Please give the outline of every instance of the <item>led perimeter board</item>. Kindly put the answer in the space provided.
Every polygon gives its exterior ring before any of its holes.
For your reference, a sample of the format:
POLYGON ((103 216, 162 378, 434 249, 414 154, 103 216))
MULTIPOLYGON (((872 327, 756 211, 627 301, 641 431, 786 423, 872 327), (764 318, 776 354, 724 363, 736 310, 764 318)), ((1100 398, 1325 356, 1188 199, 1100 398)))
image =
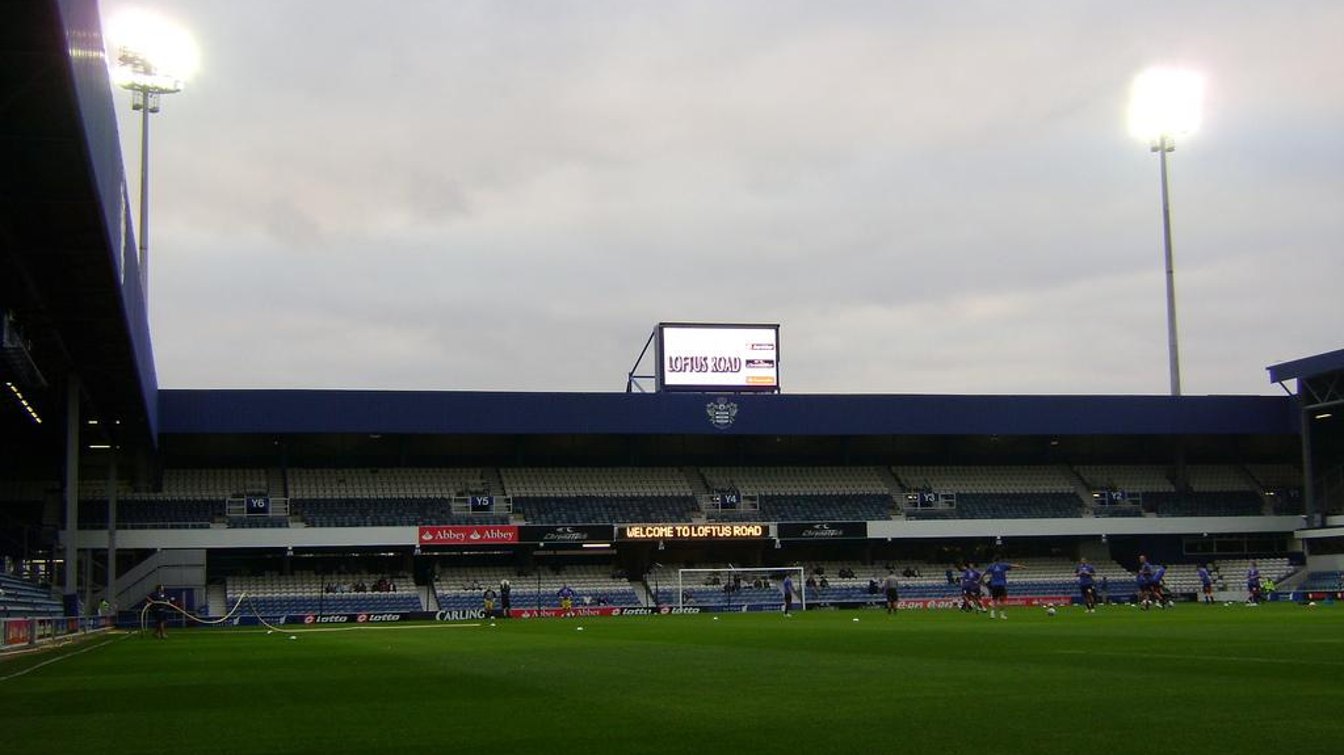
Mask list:
POLYGON ((657 374, 658 390, 671 392, 761 392, 774 393, 779 391, 779 324, 715 324, 659 323, 657 330, 657 349, 659 360, 657 374))

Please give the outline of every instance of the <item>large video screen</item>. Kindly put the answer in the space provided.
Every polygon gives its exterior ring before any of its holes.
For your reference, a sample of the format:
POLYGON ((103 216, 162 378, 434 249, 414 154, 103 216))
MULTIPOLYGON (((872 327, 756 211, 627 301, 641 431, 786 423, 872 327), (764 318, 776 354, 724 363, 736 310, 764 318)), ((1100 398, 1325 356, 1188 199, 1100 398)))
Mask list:
POLYGON ((660 323, 659 328, 658 351, 660 360, 658 373, 660 389, 666 391, 688 391, 777 392, 779 388, 779 325, 708 324, 660 323))

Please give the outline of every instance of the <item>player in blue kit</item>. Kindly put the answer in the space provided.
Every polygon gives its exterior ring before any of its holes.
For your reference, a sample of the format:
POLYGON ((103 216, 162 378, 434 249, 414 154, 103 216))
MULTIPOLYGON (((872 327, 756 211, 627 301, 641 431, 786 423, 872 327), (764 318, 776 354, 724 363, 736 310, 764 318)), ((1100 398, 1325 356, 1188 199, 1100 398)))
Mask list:
POLYGON ((988 583, 992 604, 990 611, 990 618, 996 618, 1006 619, 1007 579, 1007 572, 1013 569, 1024 569, 1025 567, 1019 564, 1002 561, 996 561, 986 567, 981 581, 988 583))
POLYGON ((1136 586, 1138 590, 1137 598, 1142 608, 1146 611, 1151 605, 1153 596, 1152 589, 1153 569, 1145 554, 1139 554, 1139 567, 1136 573, 1136 586))
POLYGON ((1154 602, 1160 607, 1170 607, 1172 604, 1166 593, 1164 582, 1166 567, 1159 564, 1151 564, 1152 571, 1150 579, 1150 593, 1154 602))
POLYGON ((573 600, 576 596, 576 592, 567 583, 556 593, 560 600, 560 609, 567 614, 572 610, 573 600))
POLYGON ((1200 581, 1204 603, 1209 604, 1213 604, 1213 581, 1212 576, 1206 564, 1201 564, 1197 570, 1197 576, 1200 581))
POLYGON ((1259 603, 1261 599, 1261 578, 1257 560, 1252 560, 1247 571, 1247 585, 1248 597, 1247 602, 1254 605, 1259 603))
POLYGON ((1075 573, 1078 579, 1079 588, 1087 613, 1094 613, 1096 608, 1095 569, 1085 558, 1080 558, 1075 573))
POLYGON ((783 580, 782 586, 783 610, 783 615, 787 617, 792 615, 792 608, 795 591, 794 583, 790 574, 786 574, 783 580))
POLYGON ((977 569, 974 563, 966 562, 961 573, 960 582, 962 593, 962 601, 961 610, 966 611, 974 610, 982 613, 986 611, 983 600, 982 583, 981 584, 982 573, 977 569))

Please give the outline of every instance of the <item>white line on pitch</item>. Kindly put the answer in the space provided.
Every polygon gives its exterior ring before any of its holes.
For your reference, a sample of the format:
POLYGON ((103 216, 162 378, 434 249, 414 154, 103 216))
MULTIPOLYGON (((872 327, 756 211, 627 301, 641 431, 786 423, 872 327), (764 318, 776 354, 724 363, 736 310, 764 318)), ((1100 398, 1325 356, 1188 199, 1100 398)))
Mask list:
POLYGON ((109 639, 95 645, 49 659, 24 670, 0 677, 0 682, 7 681, 27 674, 46 666, 90 651, 102 647, 115 641, 114 639, 109 639))
POLYGON ((1344 661, 1334 661, 1318 659, 1293 659, 1240 656, 1192 655, 1143 653, 1129 653, 1114 651, 1071 650, 1056 651, 1056 654, 1075 655, 1088 655, 1176 660, 1218 661, 1281 664, 1296 664, 1318 666, 1326 665, 1333 666, 1344 666, 1344 661))

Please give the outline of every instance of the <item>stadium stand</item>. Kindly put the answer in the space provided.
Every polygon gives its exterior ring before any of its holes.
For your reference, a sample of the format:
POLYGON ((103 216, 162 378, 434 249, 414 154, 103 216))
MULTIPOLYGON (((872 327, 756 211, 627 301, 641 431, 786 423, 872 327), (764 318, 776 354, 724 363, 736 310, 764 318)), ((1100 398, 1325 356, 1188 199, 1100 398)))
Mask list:
POLYGON ((1299 591, 1335 591, 1344 590, 1344 571, 1314 571, 1309 573, 1308 578, 1295 589, 1299 591))
POLYGON ((1123 491, 1129 493, 1164 492, 1174 492, 1176 488, 1168 477, 1165 467, 1152 465, 1079 465, 1075 470, 1091 490, 1123 491))
POLYGON ((567 584, 576 592, 575 606, 610 606, 631 607, 643 605, 638 593, 627 578, 612 568, 591 565, 569 565, 558 571, 540 568, 529 574, 518 574, 515 570, 498 567, 460 567, 441 571, 435 579, 435 594, 441 610, 477 610, 483 607, 483 591, 487 586, 498 592, 501 581, 508 578, 511 585, 511 605, 517 609, 556 608, 561 604, 557 593, 567 584))
POLYGON ((604 467, 582 468, 522 468, 501 468, 499 472, 507 494, 517 497, 588 498, 605 496, 667 498, 694 495, 691 486, 682 470, 670 467, 644 467, 626 468, 604 467))
POLYGON ((600 495, 559 497, 525 497, 517 496, 513 498, 514 512, 530 524, 571 524, 639 522, 689 522, 696 505, 691 496, 646 496, 642 497, 607 495, 600 495))
MULTIPOLYGON (((118 486, 117 527, 128 529, 185 529, 208 528, 215 522, 227 522, 228 526, 285 526, 285 523, 235 522, 236 517, 225 518, 225 499, 252 494, 266 494, 268 485, 265 469, 185 468, 163 470, 161 490, 157 492, 132 491, 126 483, 118 486)), ((81 529, 100 529, 107 526, 107 488, 105 482, 85 481, 81 486, 79 525, 81 529)))
POLYGON ((194 469, 164 469, 160 497, 181 500, 195 499, 204 500, 214 500, 254 493, 268 493, 268 483, 266 471, 262 469, 231 469, 198 468, 194 469))
MULTIPOLYGON (((881 604, 885 600, 876 586, 890 571, 899 577, 901 600, 958 600, 961 594, 959 583, 949 584, 944 573, 949 565, 920 562, 865 565, 849 562, 817 562, 806 565, 805 587, 808 604, 881 604), (844 568, 854 571, 854 577, 839 577, 844 568)), ((777 577, 761 588, 746 583, 740 590, 725 590, 725 582, 729 577, 726 564, 705 564, 700 568, 725 570, 715 584, 705 584, 713 578, 708 573, 697 573, 695 585, 682 581, 683 598, 700 607, 729 608, 777 604, 780 588, 777 577)), ((1010 580, 1012 595, 1021 597, 1064 596, 1071 598, 1078 593, 1074 562, 1065 559, 1043 558, 1014 559, 1026 568, 1012 573, 1010 580)), ((1098 581, 1105 577, 1111 587, 1108 595, 1112 601, 1128 600, 1132 591, 1133 575, 1116 562, 1094 563, 1098 581)), ((677 600, 677 568, 655 570, 662 600, 675 604, 677 600)))
POLYGON ((891 518, 892 500, 888 493, 849 493, 828 495, 818 494, 765 494, 758 497, 759 510, 743 511, 722 510, 705 512, 708 521, 765 521, 788 522, 831 521, 841 520, 854 521, 871 521, 891 518))
POLYGON ((902 466, 893 468, 892 473, 907 492, 932 494, 937 498, 932 506, 906 506, 905 517, 913 519, 942 518, 979 519, 1065 518, 1083 516, 1085 505, 1079 494, 1079 484, 1061 466, 902 466))
POLYGON ((993 466, 950 465, 946 466, 901 466, 892 468, 893 473, 907 490, 926 490, 957 493, 1077 493, 1076 485, 1060 466, 993 466))
POLYGON ((1185 516, 1256 516, 1262 514, 1263 504, 1259 496, 1254 492, 1243 490, 1241 491, 1207 492, 1196 491, 1180 492, 1157 492, 1145 494, 1145 506, 1150 507, 1161 517, 1185 516))
MULTIPOLYGON (((1221 559, 1211 563, 1211 570, 1215 576, 1218 589, 1236 591, 1245 589, 1246 575, 1252 559, 1221 559)), ((1256 558, 1262 579, 1280 582, 1297 570, 1286 557, 1256 558)))
POLYGON ((1082 502, 1075 493, 1046 492, 1042 493, 964 493, 957 496, 957 518, 976 519, 1065 518, 1082 516, 1082 502))
POLYGON ((297 499, 344 499, 375 498, 396 499, 437 498, 441 499, 473 494, 499 492, 491 490, 480 468, 355 468, 349 469, 295 468, 288 471, 287 480, 289 497, 297 499))
POLYGON ((63 612, 61 601, 53 597, 49 589, 10 574, 0 574, 0 616, 12 617, 35 616, 61 616, 63 612))
MULTIPOLYGON (((117 501, 117 527, 123 529, 195 529, 208 528, 224 515, 224 503, 222 498, 213 501, 199 498, 137 497, 117 501)), ((102 529, 106 527, 108 505, 105 500, 93 500, 80 503, 79 524, 80 529, 102 529)))
POLYGON ((509 522, 509 515, 470 515, 453 513, 450 499, 443 498, 415 498, 370 497, 366 498, 326 498, 310 499, 294 498, 290 500, 291 512, 312 527, 403 526, 415 526, 441 524, 501 524, 509 522))
MULTIPOLYGON (((289 508, 271 516, 240 516, 223 505, 244 495, 269 495, 267 473, 261 469, 165 469, 161 493, 121 492, 118 504, 118 527, 132 529, 232 527, 236 528, 406 526, 442 524, 603 524, 647 521, 686 522, 701 516, 710 521, 878 521, 902 516, 912 519, 994 519, 1167 516, 1253 516, 1267 512, 1300 513, 1302 505, 1293 488, 1260 489, 1261 482, 1288 484, 1295 473, 1291 465, 1262 465, 1245 469, 1231 465, 1189 466, 1187 489, 1177 489, 1162 466, 1084 465, 1071 472, 1064 466, 957 466, 841 467, 771 467, 501 468, 492 484, 493 471, 476 468, 295 468, 288 472, 289 508), (467 510, 462 495, 511 493, 507 504, 482 514, 467 510), (705 490, 738 492, 749 505, 724 509, 700 505, 705 490), (938 492, 933 505, 914 504, 915 492, 938 492), (1082 491, 1120 491, 1116 497, 1082 491)), ((80 529, 106 527, 106 490, 91 482, 86 490, 94 497, 81 504, 80 529)), ((25 495, 12 482, 5 495, 25 495)))
POLYGON ((737 490, 744 493, 794 495, 890 495, 890 490, 875 468, 869 467, 705 467, 701 472, 709 487, 715 490, 737 490))
POLYGON ((226 591, 228 603, 231 608, 246 594, 252 609, 264 616, 304 613, 339 613, 417 611, 424 608, 409 576, 366 573, 327 575, 301 573, 287 576, 271 574, 256 576, 234 576, 227 580, 226 591), (382 591, 372 589, 382 579, 388 579, 390 589, 382 591))
POLYGON ((365 468, 343 469, 296 468, 289 471, 288 481, 290 512, 308 527, 412 526, 439 524, 502 524, 510 521, 507 513, 472 514, 454 511, 452 497, 495 493, 480 468, 365 468))

